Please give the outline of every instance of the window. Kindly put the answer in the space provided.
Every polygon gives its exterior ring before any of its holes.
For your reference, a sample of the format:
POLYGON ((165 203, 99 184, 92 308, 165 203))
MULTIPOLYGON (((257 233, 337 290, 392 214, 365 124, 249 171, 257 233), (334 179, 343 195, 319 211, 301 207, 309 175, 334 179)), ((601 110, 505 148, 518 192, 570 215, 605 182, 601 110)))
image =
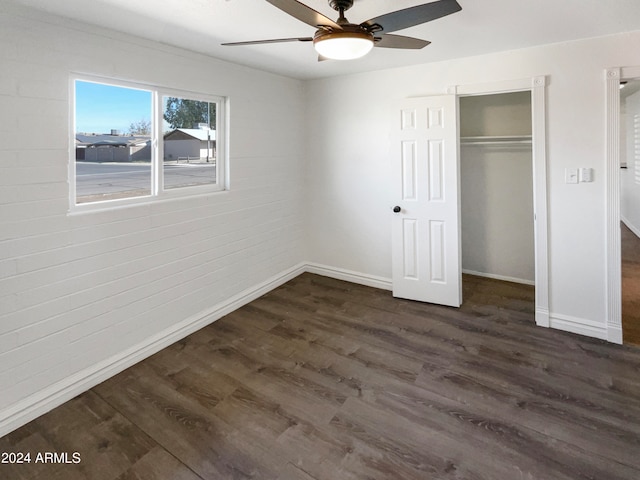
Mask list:
POLYGON ((217 104, 210 102, 178 97, 164 96, 162 100, 163 110, 163 156, 164 188, 169 189, 197 185, 216 184, 216 118, 217 104))
POLYGON ((133 203, 163 196, 193 194, 223 190, 224 169, 223 98, 205 95, 166 91, 148 86, 76 78, 73 82, 74 92, 73 140, 75 144, 71 170, 72 206, 95 204, 100 202, 133 203))

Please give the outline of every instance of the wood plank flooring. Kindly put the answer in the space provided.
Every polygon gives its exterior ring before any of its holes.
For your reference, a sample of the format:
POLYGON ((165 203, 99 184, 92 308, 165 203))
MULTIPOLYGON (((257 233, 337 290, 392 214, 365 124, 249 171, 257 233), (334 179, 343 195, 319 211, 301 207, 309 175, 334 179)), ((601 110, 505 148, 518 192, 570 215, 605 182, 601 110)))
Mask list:
POLYGON ((465 276, 464 287, 465 304, 460 310, 391 298, 391 293, 306 273, 1 439, 0 452, 56 452, 80 453, 80 464, 0 464, 0 479, 130 480, 138 479, 409 480, 453 479, 496 480, 640 479, 640 350, 533 326, 533 287, 465 276))
POLYGON ((622 311, 623 343, 630 344, 640 345, 640 240, 627 226, 622 223, 621 228, 622 247, 621 251, 622 263, 622 311))

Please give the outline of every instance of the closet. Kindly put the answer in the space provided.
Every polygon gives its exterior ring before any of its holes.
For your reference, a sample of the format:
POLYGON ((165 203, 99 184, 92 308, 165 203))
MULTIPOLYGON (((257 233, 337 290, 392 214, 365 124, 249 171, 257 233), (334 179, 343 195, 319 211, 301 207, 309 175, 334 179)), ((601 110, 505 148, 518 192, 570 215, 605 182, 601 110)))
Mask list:
POLYGON ((488 95, 459 97, 460 140, 461 233, 462 269, 464 273, 534 285, 535 281, 535 259, 533 203, 532 130, 531 91, 488 95))

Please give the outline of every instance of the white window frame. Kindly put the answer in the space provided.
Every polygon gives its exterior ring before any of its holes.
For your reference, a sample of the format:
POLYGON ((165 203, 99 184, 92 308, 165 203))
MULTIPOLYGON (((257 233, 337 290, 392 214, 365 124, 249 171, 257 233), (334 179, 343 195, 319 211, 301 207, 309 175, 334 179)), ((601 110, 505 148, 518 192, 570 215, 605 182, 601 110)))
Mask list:
POLYGON ((227 169, 228 157, 227 149, 228 101, 227 97, 183 90, 163 88, 158 86, 109 78, 78 74, 73 74, 70 79, 70 137, 69 160, 69 213, 75 213, 102 210, 161 201, 169 199, 211 194, 226 191, 228 187, 227 169), (88 82, 151 92, 152 99, 151 166, 151 190, 149 195, 116 199, 109 199, 78 204, 76 193, 76 157, 75 146, 76 124, 76 94, 75 89, 76 81, 88 82), (163 97, 176 97, 216 104, 216 183, 175 187, 165 190, 163 186, 164 180, 164 147, 162 139, 163 111, 163 97))

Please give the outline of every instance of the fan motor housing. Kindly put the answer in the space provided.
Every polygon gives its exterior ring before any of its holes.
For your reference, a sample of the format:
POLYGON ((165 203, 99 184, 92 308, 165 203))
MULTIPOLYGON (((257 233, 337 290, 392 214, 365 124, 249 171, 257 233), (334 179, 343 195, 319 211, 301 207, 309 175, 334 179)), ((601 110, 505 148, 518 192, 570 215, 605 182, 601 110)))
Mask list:
POLYGON ((329 0, 329 5, 334 9, 337 11, 343 10, 344 12, 353 6, 353 0, 329 0))
POLYGON ((335 31, 330 29, 318 29, 314 36, 314 43, 318 41, 330 38, 349 37, 357 37, 369 40, 373 43, 375 40, 373 34, 359 25, 353 24, 342 25, 342 30, 335 31))

